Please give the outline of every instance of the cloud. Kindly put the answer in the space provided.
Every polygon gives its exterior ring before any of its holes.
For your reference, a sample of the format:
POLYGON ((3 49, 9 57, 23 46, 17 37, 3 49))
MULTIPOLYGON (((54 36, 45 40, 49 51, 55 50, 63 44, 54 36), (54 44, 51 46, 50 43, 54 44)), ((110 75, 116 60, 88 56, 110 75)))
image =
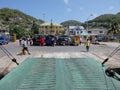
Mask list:
POLYGON ((67 12, 72 12, 72 9, 71 8, 67 8, 67 12))
POLYGON ((107 9, 112 10, 116 8, 113 6, 111 6, 107 9))
POLYGON ((82 10, 85 8, 81 7, 78 9, 82 10))
POLYGON ((67 4, 69 3, 69 0, 64 0, 64 3, 67 4))

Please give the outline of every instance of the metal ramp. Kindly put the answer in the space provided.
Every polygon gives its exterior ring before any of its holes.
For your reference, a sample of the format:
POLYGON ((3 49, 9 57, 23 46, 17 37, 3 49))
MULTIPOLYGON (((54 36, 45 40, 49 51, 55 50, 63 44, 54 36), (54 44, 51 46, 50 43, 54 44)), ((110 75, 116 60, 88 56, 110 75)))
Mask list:
POLYGON ((104 69, 99 62, 93 59, 89 58, 72 58, 68 59, 52 58, 28 58, 15 69, 12 71, 7 75, 0 81, 0 90, 120 90, 120 81, 114 79, 105 75, 104 70, 104 69))

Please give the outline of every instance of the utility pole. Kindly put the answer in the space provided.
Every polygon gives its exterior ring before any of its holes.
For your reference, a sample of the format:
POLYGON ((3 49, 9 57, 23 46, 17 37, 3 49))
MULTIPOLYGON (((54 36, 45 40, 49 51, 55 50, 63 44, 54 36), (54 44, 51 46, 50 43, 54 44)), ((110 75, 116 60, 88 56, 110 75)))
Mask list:
POLYGON ((50 25, 51 29, 50 33, 53 34, 51 33, 53 28, 52 18, 51 21, 51 27, 50 25))
POLYGON ((89 24, 88 21, 91 16, 93 16, 93 14, 90 14, 87 19, 87 32, 89 28, 89 24))
MULTIPOLYGON (((43 13, 43 18, 45 24, 45 13, 43 13)), ((44 25, 44 31, 43 29, 44 33, 45 34, 46 34, 45 27, 44 25)))

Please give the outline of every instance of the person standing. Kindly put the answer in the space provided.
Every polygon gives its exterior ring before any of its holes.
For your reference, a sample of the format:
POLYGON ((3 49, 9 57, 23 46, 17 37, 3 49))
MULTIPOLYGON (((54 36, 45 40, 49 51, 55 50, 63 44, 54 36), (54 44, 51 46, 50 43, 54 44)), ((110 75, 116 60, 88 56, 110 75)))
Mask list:
POLYGON ((22 42, 22 38, 20 38, 19 40, 19 44, 20 46, 22 42))
POLYGON ((80 36, 80 46, 82 43, 82 38, 80 36))
POLYGON ((88 38, 86 42, 86 44, 85 42, 87 53, 89 50, 90 44, 90 40, 88 38))
POLYGON ((44 46, 44 37, 41 37, 40 40, 40 45, 43 46, 44 46))
POLYGON ((29 55, 30 55, 30 54, 27 43, 27 39, 23 39, 22 45, 23 47, 22 52, 25 56, 25 52, 26 50, 29 55))

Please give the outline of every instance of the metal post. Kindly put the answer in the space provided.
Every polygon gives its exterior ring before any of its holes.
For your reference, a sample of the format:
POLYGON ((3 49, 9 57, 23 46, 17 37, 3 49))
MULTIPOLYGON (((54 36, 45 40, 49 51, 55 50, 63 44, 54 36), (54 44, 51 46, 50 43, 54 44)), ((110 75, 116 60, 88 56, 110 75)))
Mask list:
MULTIPOLYGON (((89 26, 88 21, 91 16, 93 16, 93 14, 90 14, 87 19, 87 30, 86 28, 87 32, 89 30, 89 26)), ((87 38, 88 38, 88 37, 87 36, 87 38)))
MULTIPOLYGON (((45 23, 45 13, 43 13, 43 19, 45 23)), ((45 28, 45 24, 44 27, 44 34, 46 34, 45 28)))
POLYGON ((51 33, 52 31, 52 26, 53 28, 52 22, 52 18, 51 20, 51 32, 49 33, 53 34, 51 33))
POLYGON ((13 41, 16 42, 16 34, 13 35, 14 39, 13 41))
POLYGON ((93 14, 90 14, 90 16, 88 16, 87 21, 87 29, 88 31, 89 27, 88 21, 91 16, 93 16, 93 14))

